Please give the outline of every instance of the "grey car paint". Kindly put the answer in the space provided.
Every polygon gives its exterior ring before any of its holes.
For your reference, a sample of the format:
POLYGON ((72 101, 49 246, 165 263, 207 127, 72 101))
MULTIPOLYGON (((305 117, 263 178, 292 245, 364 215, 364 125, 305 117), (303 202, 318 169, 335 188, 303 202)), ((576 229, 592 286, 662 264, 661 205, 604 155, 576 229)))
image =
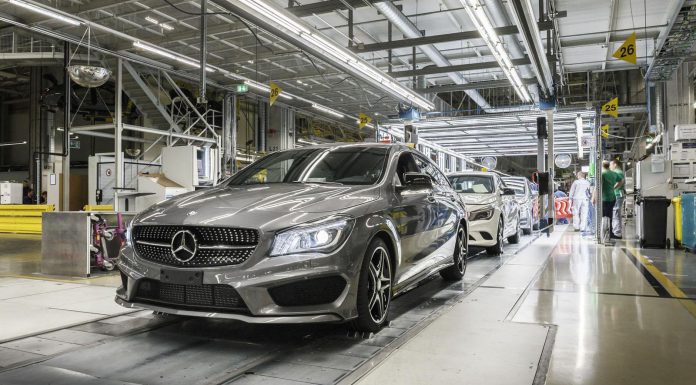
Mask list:
POLYGON ((523 177, 502 177, 503 180, 508 186, 521 188, 525 191, 521 194, 516 193, 515 197, 519 207, 521 225, 527 232, 531 232, 533 229, 533 225, 535 222, 533 206, 534 206, 534 199, 536 199, 531 186, 531 182, 527 179, 523 177))
POLYGON ((388 147, 388 163, 380 180, 375 185, 329 185, 310 183, 288 184, 282 183, 245 186, 221 186, 189 193, 158 204, 137 215, 131 226, 168 225, 235 227, 258 229, 260 242, 247 260, 237 265, 190 268, 165 266, 169 269, 203 272, 202 283, 231 285, 239 294, 249 309, 249 314, 222 313, 217 310, 188 309, 180 306, 134 302, 135 288, 142 278, 160 281, 163 265, 141 258, 131 245, 124 247, 120 255, 119 268, 125 276, 127 285, 117 290, 116 302, 127 307, 143 307, 168 313, 209 317, 233 318, 248 322, 277 323, 340 321, 357 317, 356 300, 360 267, 371 239, 380 235, 389 245, 395 267, 393 293, 397 294, 409 288, 428 276, 452 264, 458 226, 463 226, 469 232, 465 207, 444 177, 444 183, 435 183, 432 189, 405 189, 399 186, 396 170, 398 157, 407 152, 424 159, 419 153, 403 145, 362 144, 320 147, 345 148, 365 146, 388 147), (268 257, 276 232, 301 224, 338 215, 350 216, 356 221, 344 244, 331 253, 303 253, 268 257), (348 282, 344 291, 333 303, 305 306, 278 306, 271 297, 267 289, 278 285, 329 275, 339 275, 348 282))

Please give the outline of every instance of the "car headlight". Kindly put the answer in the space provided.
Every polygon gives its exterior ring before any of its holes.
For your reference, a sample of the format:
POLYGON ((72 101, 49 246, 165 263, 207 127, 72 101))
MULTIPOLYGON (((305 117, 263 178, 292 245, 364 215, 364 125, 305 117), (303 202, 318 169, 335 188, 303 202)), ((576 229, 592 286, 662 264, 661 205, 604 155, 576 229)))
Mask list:
POLYGON ((133 247, 132 235, 133 221, 134 220, 131 220, 126 227, 125 231, 125 235, 126 245, 130 247, 133 247))
POLYGON ((487 220, 493 217, 494 210, 491 206, 490 208, 478 209, 480 210, 473 211, 469 213, 469 220, 471 221, 482 220, 487 220))
POLYGON ((331 218, 294 227, 280 232, 275 235, 271 256, 276 256, 296 253, 313 252, 317 252, 328 253, 338 248, 345 240, 352 229, 354 221, 352 218, 344 217, 333 217, 331 218))

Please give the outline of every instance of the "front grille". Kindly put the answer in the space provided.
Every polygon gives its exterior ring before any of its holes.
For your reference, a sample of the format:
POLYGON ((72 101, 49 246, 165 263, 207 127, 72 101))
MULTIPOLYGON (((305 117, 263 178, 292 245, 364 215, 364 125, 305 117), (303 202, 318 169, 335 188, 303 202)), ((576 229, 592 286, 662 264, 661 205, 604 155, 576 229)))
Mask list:
POLYGON ((346 282, 341 276, 329 276, 319 278, 309 279, 277 286, 269 289, 269 293, 275 303, 281 306, 308 306, 332 303, 339 297, 345 288, 346 282))
POLYGON ((259 241, 258 231, 252 229, 221 227, 166 226, 158 225, 142 225, 133 227, 133 238, 135 249, 140 257, 164 265, 187 267, 203 267, 235 265, 246 261, 253 252, 259 241), (187 230, 193 233, 198 243, 198 250, 191 260, 183 262, 173 257, 170 246, 173 237, 179 230, 187 230))
POLYGON ((135 301, 139 302, 159 304, 165 305, 171 307, 204 311, 215 310, 239 312, 248 312, 246 305, 235 289, 228 285, 220 284, 187 285, 166 283, 150 279, 143 279, 138 284, 135 296, 135 301))

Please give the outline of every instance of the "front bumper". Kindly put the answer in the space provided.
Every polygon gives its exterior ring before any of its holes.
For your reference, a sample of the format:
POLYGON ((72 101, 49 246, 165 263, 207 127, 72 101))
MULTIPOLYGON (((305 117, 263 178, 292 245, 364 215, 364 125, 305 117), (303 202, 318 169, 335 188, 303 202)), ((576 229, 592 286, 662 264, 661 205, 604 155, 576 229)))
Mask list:
POLYGON ((471 221, 469 224, 469 245, 484 247, 490 247, 495 245, 497 241, 496 237, 498 229, 498 213, 495 211, 491 218, 487 220, 481 220, 471 221))
MULTIPOLYGON (((365 245, 355 240, 360 238, 352 234, 342 247, 330 254, 309 253, 272 257, 260 256, 258 250, 246 261, 238 265, 198 268, 188 268, 165 266, 143 259, 129 245, 122 250, 118 267, 122 274, 123 285, 117 290, 116 302, 125 307, 140 307, 166 313, 191 316, 235 319, 251 323, 284 323, 337 322, 357 317, 356 302, 357 284, 361 259, 356 257, 364 254, 365 245), (192 306, 188 302, 161 300, 153 301, 142 296, 139 287, 146 282, 154 282, 163 287, 166 271, 202 273, 202 286, 209 287, 226 285, 234 289, 244 305, 244 309, 222 309, 218 306, 192 306), (331 302, 316 304, 295 304, 283 306, 279 305, 279 297, 272 294, 277 286, 317 281, 327 277, 342 279, 346 284, 331 302)), ((189 288, 184 288, 181 298, 188 300, 189 288)), ((204 292, 199 285, 190 289, 196 294, 204 292)), ((302 294, 312 296, 305 290, 302 294)), ((180 290, 183 285, 178 283, 180 290)))

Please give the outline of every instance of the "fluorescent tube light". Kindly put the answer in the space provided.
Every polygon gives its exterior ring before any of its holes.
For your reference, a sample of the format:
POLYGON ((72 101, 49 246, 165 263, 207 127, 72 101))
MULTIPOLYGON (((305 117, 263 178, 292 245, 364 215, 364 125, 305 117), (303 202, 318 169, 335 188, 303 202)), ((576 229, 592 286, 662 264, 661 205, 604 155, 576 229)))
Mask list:
POLYGON ((155 19, 149 16, 147 16, 146 15, 145 20, 153 24, 158 25, 159 25, 159 21, 158 21, 155 19))
MULTIPOLYGON (((144 50, 179 62, 192 66, 196 68, 200 68, 200 63, 182 56, 173 54, 163 50, 155 47, 148 44, 144 44, 139 41, 133 43, 133 47, 139 48, 144 50)), ((206 71, 210 72, 214 72, 216 70, 206 65, 206 71)))
POLYGON ((26 9, 49 17, 66 23, 75 26, 81 25, 80 21, 64 16, 60 14, 32 4, 27 3, 23 1, 17 0, 8 0, 12 4, 26 9))
POLYGON ((460 0, 469 17, 479 32, 482 38, 489 48, 491 52, 515 90, 520 99, 526 102, 531 102, 532 98, 522 81, 517 70, 513 65, 510 58, 494 28, 485 12, 480 0, 460 0))
MULTIPOLYGON (((263 92, 268 93, 270 93, 270 88, 267 86, 263 84, 250 80, 245 80, 244 83, 251 87, 263 92)), ((292 100, 295 98, 294 97, 282 91, 279 95, 280 98, 288 100, 292 100)))
POLYGON ((312 107, 317 110, 328 114, 336 117, 341 118, 345 117, 345 115, 344 114, 329 108, 323 106, 318 104, 312 104, 312 107))
POLYGON ((175 28, 171 26, 160 22, 152 17, 146 15, 145 20, 162 28, 168 31, 171 31, 175 28))
POLYGON ((272 21, 272 28, 283 30, 298 43, 321 53, 323 57, 333 65, 343 68, 348 72, 357 73, 363 76, 361 80, 366 80, 379 87, 385 92, 410 102, 414 105, 428 111, 434 110, 434 104, 387 75, 355 54, 320 33, 305 26, 302 20, 291 15, 285 10, 267 0, 227 0, 234 7, 240 7, 253 18, 257 17, 262 20, 272 21))

